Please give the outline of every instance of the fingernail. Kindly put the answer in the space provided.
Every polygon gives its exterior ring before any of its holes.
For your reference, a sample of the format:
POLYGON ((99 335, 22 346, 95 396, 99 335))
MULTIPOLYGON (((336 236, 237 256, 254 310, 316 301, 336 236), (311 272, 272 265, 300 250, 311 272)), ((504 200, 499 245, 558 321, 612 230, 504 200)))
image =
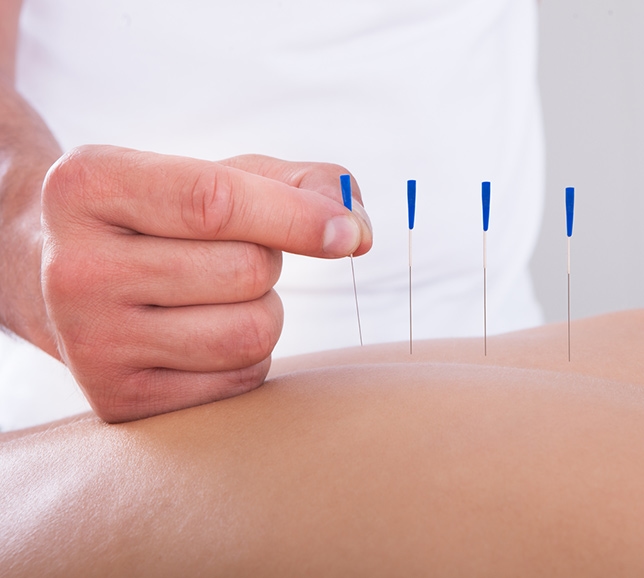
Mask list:
POLYGON ((350 255, 358 248, 360 241, 360 228, 355 219, 348 215, 342 215, 333 218, 327 222, 325 229, 323 241, 323 250, 330 256, 338 257, 350 255))

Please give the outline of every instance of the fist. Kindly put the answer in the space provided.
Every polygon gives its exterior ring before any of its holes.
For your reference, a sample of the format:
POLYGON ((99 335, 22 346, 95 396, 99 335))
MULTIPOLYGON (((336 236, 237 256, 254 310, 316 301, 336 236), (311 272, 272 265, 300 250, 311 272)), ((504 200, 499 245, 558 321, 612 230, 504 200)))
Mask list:
POLYGON ((281 271, 281 250, 330 259, 368 251, 372 234, 361 207, 359 189, 353 214, 341 204, 338 176, 347 170, 333 165, 288 162, 257 156, 238 157, 217 163, 102 146, 90 146, 70 151, 51 168, 43 184, 42 205, 44 240, 42 260, 42 291, 61 359, 68 365, 97 414, 110 423, 136 419, 237 395, 261 385, 268 371, 271 353, 282 329, 282 304, 273 289, 281 271))

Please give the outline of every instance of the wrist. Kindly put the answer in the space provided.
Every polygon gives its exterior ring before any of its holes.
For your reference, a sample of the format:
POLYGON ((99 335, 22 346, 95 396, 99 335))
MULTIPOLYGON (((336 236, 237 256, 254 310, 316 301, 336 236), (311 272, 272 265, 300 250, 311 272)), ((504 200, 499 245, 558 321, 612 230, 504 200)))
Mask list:
POLYGON ((0 322, 7 330, 28 341, 55 357, 59 358, 53 331, 51 330, 42 293, 40 277, 41 266, 42 236, 40 221, 40 192, 41 184, 47 169, 44 162, 43 166, 25 171, 15 166, 5 171, 0 180, 0 245, 0 322))

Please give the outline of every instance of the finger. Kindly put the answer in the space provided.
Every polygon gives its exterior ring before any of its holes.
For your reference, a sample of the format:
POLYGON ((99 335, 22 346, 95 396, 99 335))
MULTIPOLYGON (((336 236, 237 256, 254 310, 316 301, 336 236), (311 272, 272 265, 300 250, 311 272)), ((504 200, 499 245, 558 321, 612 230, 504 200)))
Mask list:
POLYGON ((105 421, 115 423, 135 420, 217 401, 242 394, 258 387, 264 382, 270 366, 270 357, 255 365, 241 369, 223 372, 209 373, 187 372, 164 368, 154 368, 132 372, 125 375, 119 380, 118 397, 111 390, 94 390, 88 398, 96 414, 105 421))
POLYGON ((148 235, 189 239, 247 241, 286 251, 320 257, 339 257, 366 251, 372 242, 364 233, 362 220, 347 210, 341 204, 314 190, 300 189, 279 181, 216 163, 108 147, 82 147, 63 157, 49 172, 43 190, 44 220, 57 217, 46 212, 51 198, 58 199, 74 216, 78 214, 78 201, 90 222, 96 220, 148 235))
POLYGON ((283 311, 280 299, 275 291, 269 291, 265 296, 250 302, 230 304, 164 308, 156 307, 142 308, 136 313, 130 314, 127 326, 114 327, 103 347, 109 354, 109 358, 123 366, 134 370, 158 367, 183 371, 214 372, 234 370, 253 365, 269 357, 280 335, 283 318, 283 311))
MULTIPOLYGON (((328 163, 300 162, 292 162, 261 155, 242 155, 219 161, 223 165, 283 182, 289 185, 302 189, 314 190, 337 201, 342 202, 341 191, 338 185, 340 176, 349 173, 347 169, 339 165, 328 163)), ((359 185, 352 176, 352 196, 360 205, 364 206, 359 185)))
POLYGON ((94 259, 100 259, 103 263, 95 283, 108 298, 132 305, 153 305, 163 307, 175 307, 191 305, 220 304, 250 301, 261 297, 274 286, 281 273, 282 253, 257 244, 231 241, 216 242, 170 239, 161 239, 144 235, 116 235, 107 248, 97 243, 92 253, 94 259))
MULTIPOLYGON (((283 182, 291 186, 306 190, 313 190, 342 204, 342 195, 339 185, 340 175, 351 174, 347 169, 339 165, 328 163, 300 162, 292 162, 261 155, 242 155, 219 161, 220 164, 283 182)), ((366 240, 370 243, 372 238, 372 228, 370 219, 364 207, 364 203, 359 186, 355 178, 351 175, 351 190, 353 201, 352 207, 353 213, 360 219, 362 232, 366 240)), ((363 254, 359 249, 356 254, 363 254)))

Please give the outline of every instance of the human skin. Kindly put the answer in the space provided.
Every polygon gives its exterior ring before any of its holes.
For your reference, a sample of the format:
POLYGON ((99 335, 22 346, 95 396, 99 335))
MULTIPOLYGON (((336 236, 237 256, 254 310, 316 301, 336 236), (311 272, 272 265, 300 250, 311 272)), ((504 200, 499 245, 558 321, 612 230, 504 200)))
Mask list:
POLYGON ((644 499, 641 488, 644 477, 644 371, 641 352, 644 345, 644 311, 610 315, 573 323, 573 361, 567 362, 566 326, 557 325, 489 338, 488 357, 483 356, 481 340, 444 340, 416 343, 411 357, 405 344, 382 345, 294 358, 276 364, 266 385, 242 396, 127 424, 109 425, 89 415, 5 437, 0 446, 0 574, 9 576, 194 575, 223 576, 640 576, 644 570, 644 499))
POLYGON ((44 122, 15 90, 15 48, 21 1, 0 2, 0 291, 0 324, 67 364, 97 414, 109 422, 136 419, 242 393, 262 384, 270 365, 270 355, 282 328, 282 306, 272 288, 281 270, 281 250, 329 259, 366 252, 371 247, 371 230, 355 183, 356 204, 352 213, 342 206, 338 176, 349 171, 340 166, 320 163, 293 163, 251 154, 215 163, 106 146, 82 146, 64 155, 44 122))

